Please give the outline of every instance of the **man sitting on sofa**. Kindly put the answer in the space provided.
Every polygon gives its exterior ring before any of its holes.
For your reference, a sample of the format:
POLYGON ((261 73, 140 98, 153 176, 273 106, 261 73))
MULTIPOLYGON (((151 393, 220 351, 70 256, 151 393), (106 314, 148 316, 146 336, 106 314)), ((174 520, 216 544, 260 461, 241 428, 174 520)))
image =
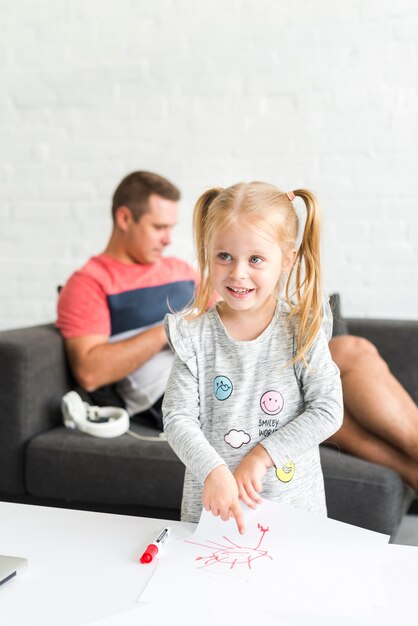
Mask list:
POLYGON ((116 383, 116 390, 131 416, 144 412, 162 430, 161 402, 172 363, 172 352, 168 347, 162 321, 169 309, 180 310, 191 300, 195 289, 196 274, 192 267, 177 258, 163 257, 164 248, 171 242, 172 231, 177 221, 180 192, 171 182, 154 173, 139 171, 125 177, 114 192, 112 204, 113 229, 108 243, 103 253, 93 257, 80 269, 73 274, 61 291, 59 296, 57 326, 63 335, 71 368, 78 383, 88 392, 116 383))

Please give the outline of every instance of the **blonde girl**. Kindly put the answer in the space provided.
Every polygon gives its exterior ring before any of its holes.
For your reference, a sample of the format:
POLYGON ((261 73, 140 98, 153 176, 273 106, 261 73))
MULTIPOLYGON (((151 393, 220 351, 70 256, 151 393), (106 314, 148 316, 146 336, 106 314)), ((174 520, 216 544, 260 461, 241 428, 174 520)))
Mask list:
POLYGON ((215 188, 204 193, 195 204, 194 231, 200 275, 200 290, 191 308, 198 314, 188 322, 184 315, 167 315, 165 322, 166 330, 175 358, 163 404, 164 426, 168 441, 186 466, 181 518, 185 521, 198 521, 202 507, 225 520, 234 517, 241 533, 245 530, 239 499, 254 509, 263 497, 326 515, 325 497, 318 445, 341 427, 343 413, 340 377, 329 353, 323 302, 320 260, 320 221, 317 201, 310 191, 301 189, 285 193, 266 183, 237 184, 225 189, 215 188), (293 203, 295 197, 301 197, 306 208, 306 219, 299 248, 297 244, 299 222, 293 203), (219 296, 217 303, 207 310, 214 290, 219 296))

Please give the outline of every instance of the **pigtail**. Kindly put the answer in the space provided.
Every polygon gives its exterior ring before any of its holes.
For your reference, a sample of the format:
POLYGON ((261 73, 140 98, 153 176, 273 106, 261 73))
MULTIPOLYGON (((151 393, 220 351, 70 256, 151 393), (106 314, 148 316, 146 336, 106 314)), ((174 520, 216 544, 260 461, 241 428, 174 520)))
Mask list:
POLYGON ((320 211, 315 195, 305 189, 298 189, 293 192, 295 196, 302 198, 306 206, 307 216, 302 239, 293 268, 292 275, 294 279, 294 286, 296 302, 291 302, 290 293, 290 276, 286 286, 286 299, 291 308, 290 318, 298 318, 297 349, 294 361, 301 360, 305 362, 305 357, 313 343, 321 327, 323 314, 323 296, 320 254, 320 211))
POLYGON ((208 262, 207 248, 206 248, 208 224, 208 211, 210 206, 214 200, 223 190, 222 188, 212 188, 203 193, 196 202, 193 215, 193 231, 196 249, 200 277, 198 291, 195 300, 189 310, 195 310, 198 316, 203 315, 212 296, 212 289, 210 284, 208 262))

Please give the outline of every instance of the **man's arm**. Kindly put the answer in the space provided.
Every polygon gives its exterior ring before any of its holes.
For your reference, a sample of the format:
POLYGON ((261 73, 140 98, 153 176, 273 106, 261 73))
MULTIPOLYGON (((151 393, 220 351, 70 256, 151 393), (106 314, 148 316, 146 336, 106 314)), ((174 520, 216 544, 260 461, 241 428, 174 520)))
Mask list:
POLYGON ((163 325, 157 325, 133 337, 109 344, 107 335, 91 335, 65 339, 65 344, 72 371, 79 384, 87 391, 93 391, 99 387, 117 382, 138 368, 160 351, 168 344, 163 325))

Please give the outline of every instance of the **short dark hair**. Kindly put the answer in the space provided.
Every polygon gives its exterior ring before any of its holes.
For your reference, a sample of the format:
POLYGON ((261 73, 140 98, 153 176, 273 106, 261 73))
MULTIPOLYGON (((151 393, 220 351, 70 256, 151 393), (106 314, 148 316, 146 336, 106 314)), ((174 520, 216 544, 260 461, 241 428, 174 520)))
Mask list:
POLYGON ((155 194, 169 200, 178 201, 180 198, 180 192, 178 188, 168 180, 157 174, 145 171, 136 171, 126 176, 119 184, 114 193, 112 201, 112 215, 114 222, 117 209, 121 206, 127 206, 131 211, 135 221, 138 222, 142 215, 148 211, 148 202, 150 195, 155 194))

